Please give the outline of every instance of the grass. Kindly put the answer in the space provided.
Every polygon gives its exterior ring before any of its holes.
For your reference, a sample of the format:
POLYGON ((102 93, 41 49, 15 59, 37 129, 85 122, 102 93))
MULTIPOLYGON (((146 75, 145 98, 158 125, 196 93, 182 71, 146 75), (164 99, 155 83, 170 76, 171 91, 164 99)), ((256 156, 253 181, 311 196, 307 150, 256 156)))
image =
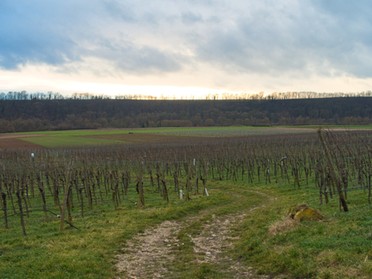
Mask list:
POLYGON ((252 266, 260 273, 274 275, 283 275, 287 278, 372 278, 372 227, 371 210, 366 206, 365 195, 358 193, 349 197, 350 213, 339 212, 336 199, 327 205, 319 206, 315 189, 311 186, 296 190, 288 186, 236 183, 221 181, 211 181, 209 187, 210 197, 196 196, 189 202, 181 201, 172 193, 170 204, 165 204, 158 195, 147 188, 146 195, 146 209, 137 209, 135 204, 136 196, 133 189, 130 198, 124 201, 122 207, 116 210, 106 205, 97 206, 83 218, 75 216, 74 223, 80 230, 68 228, 62 232, 58 232, 59 220, 49 215, 47 221, 41 211, 32 212, 27 225, 28 237, 22 237, 17 217, 11 217, 10 230, 0 229, 1 238, 0 253, 0 271, 2 278, 113 278, 115 274, 114 267, 115 256, 126 241, 147 228, 166 220, 181 220, 186 217, 197 215, 202 216, 182 229, 179 234, 180 241, 184 243, 178 252, 175 263, 171 266, 175 278, 230 278, 231 274, 226 274, 226 267, 222 265, 200 264, 195 263, 196 256, 189 236, 198 234, 203 224, 214 214, 218 216, 231 213, 245 211, 248 215, 242 224, 234 228, 233 234, 241 238, 234 243, 234 248, 225 252, 229 255, 247 266, 252 266), (324 221, 299 223, 293 228, 274 235, 269 233, 270 226, 284 218, 289 208, 300 203, 306 203, 318 209, 325 217, 324 221), (249 210, 257 206, 254 211, 249 210))
POLYGON ((372 241, 371 211, 366 204, 365 199, 362 203, 366 206, 359 206, 366 195, 357 195, 350 200, 350 213, 339 212, 337 200, 333 200, 329 205, 320 206, 315 198, 317 193, 313 189, 290 191, 285 187, 268 186, 263 189, 276 197, 275 201, 269 203, 263 208, 253 213, 246 221, 239 230, 241 237, 240 241, 236 244, 239 249, 235 254, 235 258, 243 260, 247 264, 252 265, 260 272, 265 274, 270 273, 274 275, 283 274, 289 278, 372 278, 372 241), (295 228, 291 228, 275 235, 269 233, 270 226, 279 220, 283 220, 287 213, 288 208, 292 206, 304 202, 321 211, 325 217, 325 221, 311 221, 298 223, 295 228))
POLYGON ((133 187, 129 198, 124 202, 122 207, 116 210, 106 205, 98 206, 91 212, 87 212, 83 219, 75 215, 74 224, 79 230, 68 228, 63 232, 59 232, 59 219, 49 215, 47 220, 41 211, 32 212, 28 220, 27 229, 28 236, 22 238, 18 217, 13 216, 10 221, 10 230, 0 229, 1 238, 0 255, 0 271, 3 278, 114 278, 113 262, 116 255, 125 241, 149 227, 166 220, 178 220, 188 216, 198 215, 204 212, 204 218, 189 225, 180 233, 179 237, 186 245, 177 258, 182 260, 176 263, 174 267, 181 278, 194 278, 195 274, 220 273, 222 267, 214 267, 210 270, 203 265, 196 265, 191 269, 188 262, 194 257, 191 243, 188 237, 189 233, 196 234, 205 220, 211 219, 212 214, 225 214, 234 212, 239 209, 248 208, 260 202, 260 197, 254 194, 248 195, 249 190, 245 187, 237 188, 233 196, 228 189, 235 187, 229 182, 216 182, 211 185, 208 198, 201 196, 193 196, 191 201, 179 201, 172 192, 171 203, 166 205, 158 195, 148 188, 146 194, 146 209, 138 209, 135 204, 136 198, 133 187))
POLYGON ((266 135, 289 134, 304 132, 313 132, 314 128, 266 127, 235 126, 230 127, 167 127, 151 128, 119 129, 85 130, 52 131, 40 132, 18 133, 18 138, 25 141, 48 148, 69 147, 73 147, 99 145, 108 145, 112 144, 125 143, 125 141, 117 138, 113 139, 112 136, 127 135, 131 133, 160 135, 182 137, 228 137, 247 136, 266 135))
POLYGON ((96 207, 94 211, 89 213, 84 218, 74 217, 74 224, 79 230, 68 228, 63 232, 59 232, 59 219, 49 215, 47 221, 41 211, 31 212, 27 227, 28 237, 22 237, 18 219, 15 215, 10 221, 10 229, 0 228, 1 239, 0 252, 0 272, 2 278, 113 278, 115 273, 113 268, 115 256, 119 251, 125 241, 149 227, 166 220, 178 219, 197 214, 200 210, 211 209, 231 203, 229 198, 222 189, 218 187, 210 190, 211 195, 208 199, 201 196, 194 196, 190 202, 180 201, 173 195, 171 204, 165 204, 160 198, 158 193, 153 193, 148 188, 146 196, 146 209, 138 209, 134 202, 136 197, 132 190, 132 197, 125 201, 122 207, 116 210, 109 206, 104 205, 96 207))
MULTIPOLYGON (((20 133, 16 133, 19 137, 19 139, 48 148, 69 147, 73 147, 99 145, 106 145, 124 143, 126 142, 117 138, 109 138, 113 136, 128 135, 129 133, 172 136, 185 137, 226 137, 249 136, 270 135, 289 134, 308 133, 315 132, 320 126, 292 126, 288 127, 284 126, 262 127, 241 126, 230 126, 226 127, 168 127, 146 128, 120 129, 83 130, 51 131, 20 133)), ((338 126, 335 125, 326 127, 335 129, 339 128, 346 129, 371 129, 371 125, 359 126, 338 126)))
MULTIPOLYGON (((171 190, 170 204, 166 204, 159 196, 150 189, 146 189, 146 209, 138 209, 135 203, 137 197, 132 185, 130 196, 123 203, 121 207, 115 210, 113 206, 102 204, 97 206, 82 218, 75 211, 74 224, 79 230, 69 228, 59 233, 59 220, 52 215, 45 217, 40 210, 31 212, 27 222, 27 237, 22 237, 18 217, 11 216, 9 229, 0 228, 0 270, 1 278, 113 278, 115 274, 114 265, 116 256, 124 243, 138 233, 165 220, 182 220, 188 216, 203 215, 180 231, 178 236, 183 245, 177 253, 176 261, 172 264, 171 269, 176 278, 231 278, 231 274, 226 274, 226 265, 197 264, 190 236, 197 235, 206 221, 210 220, 213 214, 220 215, 244 211, 248 214, 243 223, 233 228, 233 234, 240 237, 226 253, 246 266, 251 266, 261 274, 280 275, 286 278, 372 278, 372 225, 371 208, 368 207, 365 193, 357 191, 351 193, 348 200, 350 212, 344 213, 339 211, 336 199, 331 200, 330 204, 319 206, 317 189, 311 186, 294 189, 285 182, 268 185, 260 184, 234 183, 230 181, 209 181, 210 197, 194 196, 190 202, 180 201, 171 190), (270 234, 270 227, 285 220, 289 208, 302 203, 306 203, 317 209, 325 216, 325 220, 298 223, 289 229, 282 228, 277 234, 270 234), (258 209, 250 211, 254 206, 258 209)), ((123 130, 93 130, 46 132, 24 134, 27 140, 48 147, 74 146, 119 143, 117 141, 92 136, 126 134, 130 132, 185 136, 199 136, 250 135, 275 132, 288 132, 290 128, 278 129, 267 127, 213 127, 209 128, 174 128, 123 130)))

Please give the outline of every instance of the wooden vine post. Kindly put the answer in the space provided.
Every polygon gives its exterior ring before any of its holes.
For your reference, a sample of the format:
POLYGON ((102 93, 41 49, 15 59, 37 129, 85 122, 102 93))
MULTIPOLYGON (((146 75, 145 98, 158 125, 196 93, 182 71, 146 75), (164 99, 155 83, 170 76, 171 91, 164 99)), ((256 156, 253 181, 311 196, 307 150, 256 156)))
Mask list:
POLYGON ((332 160, 332 155, 324 137, 321 128, 320 130, 319 128, 318 133, 326 159, 330 172, 332 182, 336 187, 338 193, 340 205, 341 208, 342 206, 343 211, 346 212, 348 211, 348 206, 345 198, 344 193, 342 190, 342 182, 340 177, 332 160))

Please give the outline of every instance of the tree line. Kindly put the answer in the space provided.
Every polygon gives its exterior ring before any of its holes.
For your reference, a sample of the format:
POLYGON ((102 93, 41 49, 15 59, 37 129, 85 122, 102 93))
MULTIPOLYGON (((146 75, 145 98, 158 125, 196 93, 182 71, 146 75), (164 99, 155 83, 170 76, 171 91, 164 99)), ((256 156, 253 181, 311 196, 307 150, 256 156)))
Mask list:
POLYGON ((261 126, 276 125, 310 125, 333 124, 347 125, 368 124, 372 122, 372 97, 342 97, 337 98, 306 99, 222 100, 133 100, 129 99, 119 100, 101 98, 91 99, 36 99, 0 100, 0 132, 12 132, 46 130, 79 129, 152 127, 183 126, 210 126, 253 125, 261 126))
MULTIPOLYGON (((278 100, 293 99, 326 98, 351 97, 372 97, 372 91, 368 91, 356 92, 352 93, 336 92, 314 92, 312 91, 274 92, 267 94, 265 92, 251 93, 244 92, 236 93, 231 93, 227 92, 221 93, 211 93, 205 96, 204 100, 278 100)), ((0 92, 0 100, 56 100, 69 99, 90 100, 105 99, 128 100, 171 100, 171 98, 165 97, 158 98, 158 97, 150 95, 145 96, 132 94, 118 95, 112 96, 103 94, 79 93, 74 93, 70 95, 64 95, 60 93, 51 91, 47 92, 38 92, 30 93, 26 91, 9 91, 8 93, 0 92)), ((189 96, 185 99, 195 99, 189 96)))

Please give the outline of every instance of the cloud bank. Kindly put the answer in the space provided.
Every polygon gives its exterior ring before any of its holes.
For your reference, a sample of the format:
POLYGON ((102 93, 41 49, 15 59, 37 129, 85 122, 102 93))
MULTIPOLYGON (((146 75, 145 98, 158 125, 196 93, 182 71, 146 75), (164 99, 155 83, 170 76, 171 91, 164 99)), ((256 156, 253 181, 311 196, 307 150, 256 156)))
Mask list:
POLYGON ((82 72, 103 76, 134 77, 138 80, 153 76, 161 77, 165 84, 179 82, 180 86, 198 84, 189 84, 193 73, 205 77, 210 86, 218 85, 222 77, 232 84, 235 76, 261 78, 271 82, 281 78, 291 80, 315 77, 327 78, 346 77, 360 79, 372 79, 372 5, 366 0, 353 1, 319 0, 235 0, 231 1, 223 0, 182 0, 176 1, 168 0, 138 1, 120 0, 73 0, 59 1, 37 0, 2 0, 0 4, 0 67, 3 71, 14 72, 31 65, 47 65, 54 71, 71 75, 77 75, 82 72), (182 75, 186 77, 182 85, 182 75))

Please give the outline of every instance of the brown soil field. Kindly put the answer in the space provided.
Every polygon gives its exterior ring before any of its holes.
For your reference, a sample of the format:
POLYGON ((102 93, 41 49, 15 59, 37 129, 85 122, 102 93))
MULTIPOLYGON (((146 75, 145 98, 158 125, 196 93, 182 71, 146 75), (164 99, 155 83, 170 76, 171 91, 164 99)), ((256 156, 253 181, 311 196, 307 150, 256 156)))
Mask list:
POLYGON ((40 146, 26 141, 24 141, 20 138, 24 138, 25 136, 20 134, 16 135, 8 134, 0 134, 0 150, 3 149, 28 148, 26 149, 33 148, 38 148, 36 149, 44 148, 40 146))

